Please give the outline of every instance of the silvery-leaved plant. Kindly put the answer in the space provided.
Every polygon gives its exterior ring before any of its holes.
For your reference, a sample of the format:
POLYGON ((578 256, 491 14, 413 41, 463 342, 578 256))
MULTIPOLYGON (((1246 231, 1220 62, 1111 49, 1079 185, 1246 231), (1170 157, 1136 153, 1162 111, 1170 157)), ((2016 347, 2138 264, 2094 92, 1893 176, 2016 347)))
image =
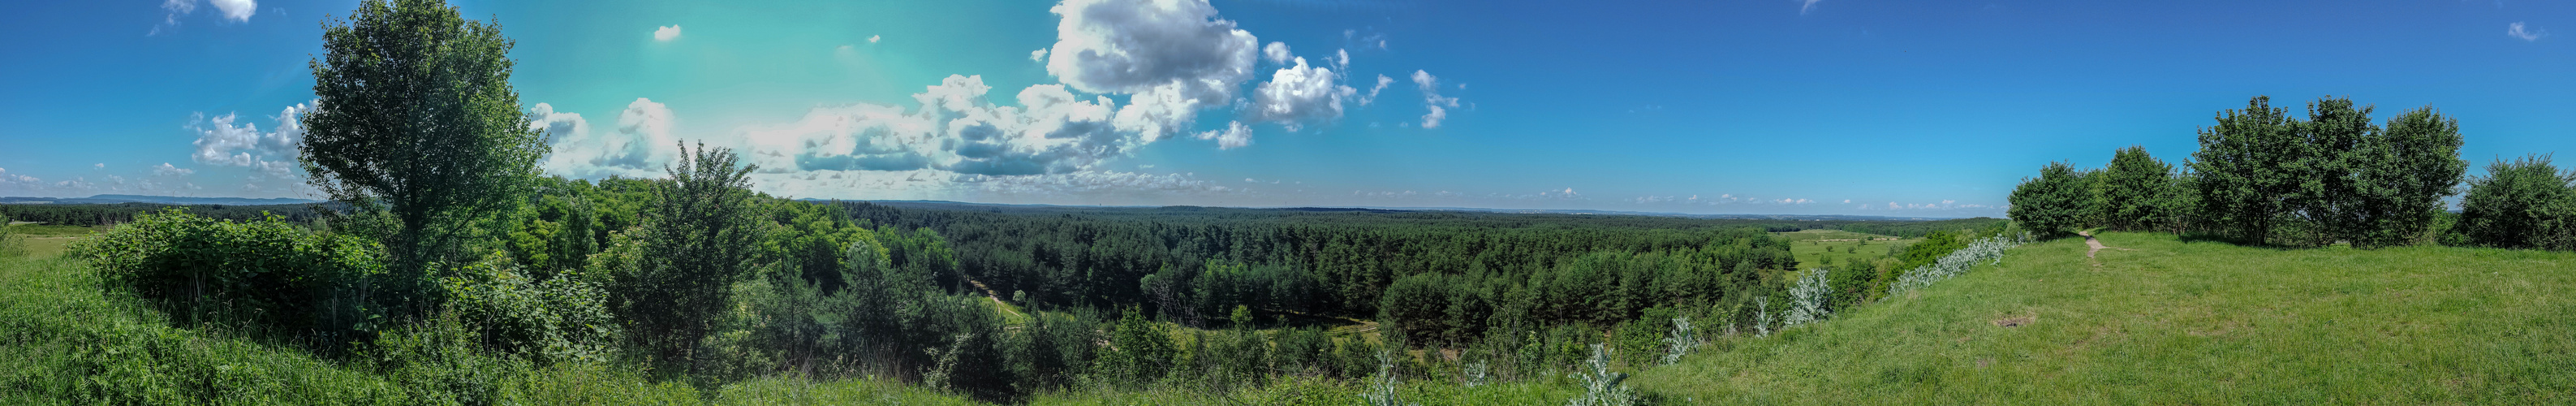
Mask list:
POLYGON ((1830 311, 1825 308, 1825 303, 1830 292, 1828 277, 1829 270, 1820 268, 1811 270, 1800 277, 1789 292, 1791 301, 1788 312, 1783 321, 1783 327, 1793 326, 1822 320, 1830 316, 1830 311))
POLYGON ((1998 263, 2007 249, 2028 242, 2030 235, 2026 232, 2021 234, 2008 236, 2001 235, 1978 240, 1939 259, 1934 263, 1904 273, 1897 282, 1890 285, 1888 294, 1895 295, 1921 288, 1936 282, 1964 274, 1980 262, 1998 263))

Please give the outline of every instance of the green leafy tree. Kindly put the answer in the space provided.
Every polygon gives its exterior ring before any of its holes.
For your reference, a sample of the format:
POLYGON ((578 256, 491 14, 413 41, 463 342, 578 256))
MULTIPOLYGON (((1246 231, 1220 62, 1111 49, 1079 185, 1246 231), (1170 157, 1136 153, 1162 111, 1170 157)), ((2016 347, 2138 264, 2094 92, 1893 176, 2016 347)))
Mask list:
POLYGON ((700 146, 693 150, 682 144, 680 160, 665 170, 672 178, 655 188, 645 221, 634 232, 642 247, 631 263, 611 280, 612 307, 627 324, 630 341, 660 362, 682 362, 692 359, 694 345, 710 333, 723 312, 732 305, 732 285, 751 276, 752 255, 762 231, 754 209, 747 175, 756 167, 737 164, 739 158, 728 149, 700 146))
POLYGON ((2300 183, 2293 162, 2305 148, 2297 130, 2300 123, 2287 115, 2286 109, 2270 107, 2268 97, 2256 96, 2242 109, 2220 111, 2216 119, 2217 125, 2199 130, 2200 151, 2195 152, 2190 167, 2197 177, 2196 182, 2201 219, 2245 242, 2259 244, 2266 243, 2278 222, 2288 211, 2284 201, 2299 192, 2300 183))
POLYGON ((2102 225, 2119 230, 2149 230, 2162 226, 2173 213, 2167 206, 2174 191, 2173 166, 2153 158, 2142 146, 2132 146, 2118 151, 2108 166, 2098 174, 2093 186, 2100 202, 2102 225))
POLYGON ((2083 176, 2064 162, 2053 162, 2043 167, 2039 178, 2026 178, 2011 194, 2008 214, 2025 228, 2049 236, 2066 235, 2081 227, 2096 210, 2091 207, 2094 200, 2083 176))
POLYGON ((2549 155, 2533 155, 2506 161, 2500 160, 2488 165, 2488 176, 2471 179, 2468 193, 2463 199, 2458 228, 2471 244, 2503 248, 2541 248, 2561 250, 2576 249, 2576 172, 2562 172, 2553 166, 2549 155))
POLYGON ((2417 108, 2388 119, 2384 131, 2362 152, 2363 161, 2355 172, 2359 180, 2355 192, 2359 203, 2353 208, 2355 223, 2343 237, 2357 246, 2370 247, 2405 245, 2423 239, 2445 206, 2442 200, 2459 192, 2458 186, 2469 164, 2457 155, 2463 141, 2456 121, 2427 108, 2417 108))
POLYGON ((348 20, 325 26, 322 57, 309 63, 315 79, 316 109, 300 117, 305 134, 299 154, 310 183, 338 200, 361 204, 381 202, 400 226, 385 243, 393 256, 394 283, 401 301, 425 308, 429 264, 461 256, 461 237, 473 232, 469 224, 521 202, 538 170, 534 164, 549 151, 509 83, 513 63, 506 55, 515 43, 501 35, 499 25, 466 20, 452 7, 437 0, 363 1, 348 20))

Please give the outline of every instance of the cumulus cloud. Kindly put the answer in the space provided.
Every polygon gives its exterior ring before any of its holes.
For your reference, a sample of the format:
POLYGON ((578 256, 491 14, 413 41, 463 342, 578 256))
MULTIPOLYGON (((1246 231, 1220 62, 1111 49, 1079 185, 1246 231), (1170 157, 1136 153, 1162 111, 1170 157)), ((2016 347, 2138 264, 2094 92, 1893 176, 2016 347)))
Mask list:
POLYGON ((1424 95, 1428 112, 1421 119, 1421 127, 1427 129, 1438 128, 1447 117, 1446 109, 1457 107, 1459 102, 1459 98, 1449 97, 1442 97, 1439 93, 1438 78, 1422 70, 1418 70, 1410 77, 1424 95))
POLYGON ((304 129, 300 123, 300 116, 319 106, 317 102, 311 105, 302 104, 286 107, 274 118, 276 131, 262 132, 255 123, 242 122, 236 114, 228 113, 222 116, 209 117, 201 113, 196 113, 187 129, 198 134, 192 159, 199 163, 223 166, 250 167, 272 175, 283 176, 296 167, 293 158, 304 134, 304 129))
POLYGON ((1031 61, 1040 63, 1042 64, 1046 62, 1046 56, 1050 53, 1048 49, 1041 48, 1031 52, 1030 57, 1031 61))
POLYGON ((676 25, 658 27, 653 33, 653 38, 658 41, 671 41, 680 37, 682 33, 681 26, 676 25))
POLYGON ((1195 137, 1202 140, 1217 140, 1220 149, 1229 149, 1247 146, 1251 144, 1251 130, 1239 121, 1230 121, 1227 128, 1197 133, 1195 137))
POLYGON ((872 35, 866 40, 871 43, 878 43, 881 39, 881 35, 872 35))
POLYGON ((742 128, 734 138, 748 142, 748 158, 768 171, 937 169, 969 174, 1012 175, 1065 173, 1089 169, 1107 159, 1124 156, 1136 147, 1155 140, 1148 131, 1114 124, 1117 109, 1108 98, 1080 99, 1060 85, 1032 85, 1016 94, 1020 106, 998 106, 985 98, 990 89, 979 76, 953 75, 913 96, 921 108, 909 111, 902 107, 867 104, 815 107, 797 122, 742 128))
POLYGON ((1287 63, 1292 56, 1287 45, 1282 42, 1271 42, 1262 49, 1263 57, 1273 63, 1282 64, 1287 63))
POLYGON ((224 18, 238 22, 245 22, 256 13, 257 6, 255 0, 208 0, 221 14, 224 18))
POLYGON ((532 128, 544 131, 552 141, 552 155, 541 165, 547 171, 572 177, 589 178, 612 176, 639 177, 656 177, 662 174, 662 166, 671 162, 678 154, 677 147, 679 140, 673 133, 674 115, 666 105, 639 97, 620 112, 614 133, 594 133, 584 117, 577 113, 558 112, 548 103, 539 103, 532 108, 531 115, 538 118, 530 124, 532 128))
MULTIPOLYGON (((1356 96, 1356 89, 1341 84, 1341 76, 1332 70, 1319 66, 1310 67, 1304 58, 1295 56, 1293 66, 1277 70, 1270 81, 1259 84, 1252 95, 1251 110, 1246 115, 1249 120, 1283 123, 1290 131, 1297 131, 1305 122, 1326 121, 1340 118, 1343 114, 1343 101, 1356 96)), ((1285 47, 1273 42, 1273 46, 1285 53, 1285 47)))
POLYGON ((194 169, 179 168, 169 163, 165 163, 153 168, 153 174, 161 176, 184 176, 194 173, 194 169))
POLYGON ((2524 22, 2514 22, 2509 25, 2507 32, 2508 36, 2526 41, 2535 41, 2548 35, 2547 30, 2532 28, 2528 28, 2524 22))
POLYGON ((1066 0, 1050 10, 1061 17, 1057 41, 1049 50, 1046 71, 1074 89, 1094 93, 1130 94, 1129 108, 1120 110, 1116 120, 1121 127, 1141 129, 1158 137, 1179 132, 1193 122, 1198 109, 1230 103, 1239 85, 1251 77, 1258 41, 1251 33, 1237 28, 1233 21, 1218 18, 1216 9, 1204 0, 1066 0))

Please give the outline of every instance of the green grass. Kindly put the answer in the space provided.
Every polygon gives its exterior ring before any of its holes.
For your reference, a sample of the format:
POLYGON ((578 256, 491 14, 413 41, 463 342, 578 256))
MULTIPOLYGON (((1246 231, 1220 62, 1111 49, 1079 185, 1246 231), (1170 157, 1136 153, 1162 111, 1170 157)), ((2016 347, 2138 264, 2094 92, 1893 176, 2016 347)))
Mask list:
POLYGON ((25 236, 40 237, 74 237, 92 235, 106 232, 110 230, 112 226, 76 226, 54 225, 20 224, 11 227, 11 231, 25 236))
POLYGON ((1790 239, 1792 253, 1801 264, 1811 265, 1826 264, 1827 260, 1836 261, 1857 256, 1864 259, 1885 257, 1890 250, 1902 250, 1904 246, 1920 241, 1920 238, 1907 238, 1834 230, 1801 230, 1803 231, 1771 233, 1775 236, 1790 239))
POLYGON ((2345 249, 2279 250, 2187 241, 2160 234, 2111 233, 2100 238, 2110 249, 2087 261, 2081 239, 2064 239, 2017 248, 1999 265, 1837 315, 1836 319, 1764 339, 1728 340, 1672 366, 1647 370, 1628 382, 1669 399, 1714 403, 1880 404, 2311 404, 2316 403, 2447 404, 2451 403, 2566 404, 2576 401, 2576 253, 2421 247, 2366 251, 2345 249), (1997 325, 2005 319, 2026 319, 2018 328, 1997 325))

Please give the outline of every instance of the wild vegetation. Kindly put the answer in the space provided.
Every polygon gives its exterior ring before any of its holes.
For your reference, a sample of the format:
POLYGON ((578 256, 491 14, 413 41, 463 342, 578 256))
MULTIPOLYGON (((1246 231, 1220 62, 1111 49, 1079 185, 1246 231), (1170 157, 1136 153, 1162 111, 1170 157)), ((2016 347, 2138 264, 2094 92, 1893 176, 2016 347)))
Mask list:
POLYGON ((312 62, 322 106, 307 118, 301 159, 312 183, 336 202, 291 209, 117 205, 4 207, 58 225, 0 227, 0 395, 8 403, 263 403, 398 404, 641 403, 1448 404, 2469 402, 2564 403, 2573 367, 2567 255, 2502 248, 2568 249, 2576 237, 2576 174, 2558 172, 2544 155, 2497 163, 2469 185, 2460 214, 2441 211, 2466 169, 2456 122, 2423 108, 2377 124, 2347 99, 2319 99, 2302 121, 2258 98, 2201 132, 2202 150, 2179 166, 2127 147, 2100 171, 2052 163, 2012 192, 2011 220, 1802 221, 1308 209, 1014 207, 789 200, 757 193, 733 150, 687 145, 659 179, 568 180, 535 170, 546 149, 510 87, 509 39, 436 0, 370 0, 326 30, 326 55, 312 62), (16 235, 32 229, 86 236, 60 256, 29 255, 16 235), (2076 259, 2079 232, 2128 250, 2076 259))

